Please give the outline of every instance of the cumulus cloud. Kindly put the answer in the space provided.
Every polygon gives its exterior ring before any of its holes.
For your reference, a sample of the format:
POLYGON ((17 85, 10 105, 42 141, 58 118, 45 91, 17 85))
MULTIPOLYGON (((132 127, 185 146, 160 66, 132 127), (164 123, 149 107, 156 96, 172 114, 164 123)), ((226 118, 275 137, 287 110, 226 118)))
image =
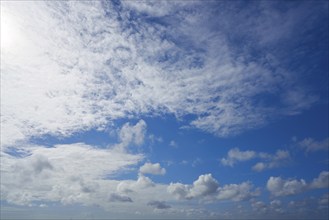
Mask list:
POLYGON ((252 168, 252 170, 259 172, 260 172, 266 169, 270 169, 282 166, 286 164, 290 159, 290 155, 289 151, 285 150, 277 150, 275 154, 273 155, 268 153, 251 151, 252 150, 242 151, 238 148, 233 148, 227 153, 227 157, 224 157, 220 160, 222 165, 226 166, 230 166, 233 167, 236 163, 250 160, 255 159, 261 160, 261 162, 257 162, 252 168))
MULTIPOLYGON (((110 198, 117 200, 130 193, 128 197, 145 205, 151 200, 150 195, 156 195, 163 200, 172 195, 185 199, 207 197, 215 198, 222 191, 222 196, 234 200, 230 193, 243 190, 234 185, 221 188, 216 180, 210 174, 202 175, 191 185, 173 183, 168 186, 154 183, 151 179, 141 174, 136 180, 115 181, 110 178, 122 170, 136 165, 144 159, 143 155, 127 153, 128 145, 143 145, 147 125, 142 119, 135 126, 127 122, 119 132, 120 143, 114 147, 106 149, 82 143, 56 144, 49 146, 36 146, 30 143, 31 139, 46 136, 63 138, 95 129, 100 130, 117 130, 113 126, 118 119, 138 119, 145 115, 152 116, 171 114, 177 117, 192 116, 183 121, 184 125, 222 136, 233 135, 265 124, 273 118, 300 113, 316 102, 316 98, 293 80, 292 74, 272 61, 280 58, 270 50, 263 50, 264 45, 269 46, 280 40, 286 31, 292 30, 304 22, 275 10, 261 9, 259 17, 249 16, 252 21, 246 23, 246 29, 254 30, 251 35, 238 28, 239 33, 233 33, 231 27, 238 21, 231 16, 227 25, 223 19, 214 20, 212 16, 228 18, 231 11, 242 11, 237 7, 228 8, 224 4, 220 14, 211 5, 195 2, 169 4, 165 2, 151 3, 92 1, 7 1, 1 3, 1 155, 1 197, 9 203, 29 205, 35 201, 60 202, 64 204, 107 205, 110 198), (239 52, 227 36, 241 36, 241 33, 253 42, 262 42, 246 48, 239 52), (261 22, 268 11, 274 14, 276 25, 269 25, 271 19, 261 22), (255 50, 264 51, 257 59, 249 57, 255 50), (17 155, 7 153, 12 148, 21 154, 17 155), (275 35, 269 33, 268 27, 273 27, 275 35), (269 97, 277 102, 263 102, 269 97), (172 194, 164 194, 166 187, 172 194), (284 32, 278 27, 284 24, 284 32)), ((232 166, 236 163, 254 157, 252 152, 235 152, 226 163, 232 166)), ((239 13, 232 13, 236 16, 246 16, 239 13)), ((314 187, 320 185, 315 181, 314 187)))
POLYGON ((193 182, 192 188, 190 190, 190 195, 193 197, 204 197, 212 195, 216 193, 219 186, 219 184, 216 179, 213 178, 211 174, 206 174, 204 175, 200 175, 198 179, 197 180, 193 182))
POLYGON ((252 159, 256 157, 256 152, 252 151, 241 151, 237 148, 232 148, 228 153, 227 158, 223 158, 221 159, 221 163, 226 166, 231 166, 231 167, 237 162, 242 161, 246 161, 252 159))
MULTIPOLYGON (((117 145, 127 145, 127 139, 123 138, 119 144, 105 148, 89 145, 82 143, 65 144, 49 146, 35 145, 27 144, 21 147, 5 148, 5 151, 1 151, 1 174, 4 179, 1 183, 1 189, 2 197, 11 203, 18 204, 30 204, 36 201, 42 200, 49 201, 58 201, 64 204, 69 204, 77 202, 83 203, 87 201, 90 195, 97 195, 101 189, 103 180, 124 170, 137 164, 144 159, 144 155, 140 154, 132 154, 122 151, 117 151, 117 145)), ((133 136, 137 133, 141 137, 145 135, 135 131, 141 131, 140 127, 145 127, 146 123, 140 121, 134 126, 123 125, 126 136, 131 132, 133 136)), ((136 186, 145 187, 153 184, 151 180, 141 175, 135 183, 136 186)), ((112 201, 121 199, 114 194, 109 197, 112 201)))
POLYGON ((144 165, 140 167, 139 171, 141 172, 139 173, 145 174, 162 175, 163 175, 167 172, 166 171, 163 167, 162 169, 159 163, 151 164, 153 163, 145 163, 144 165))
POLYGON ((137 146, 143 144, 147 126, 144 120, 140 120, 136 125, 131 125, 128 123, 124 124, 120 130, 119 133, 119 137, 121 142, 120 145, 125 146, 129 145, 131 143, 137 145, 137 146))
POLYGON ((167 189, 169 193, 173 195, 178 199, 192 199, 192 198, 189 194, 188 196, 191 186, 182 184, 183 183, 170 183, 170 184, 167 189))
POLYGON ((213 178, 211 174, 207 174, 203 175, 200 175, 198 179, 194 181, 192 185, 185 185, 181 183, 171 183, 167 189, 169 193, 173 195, 178 199, 185 199, 189 200, 195 198, 203 200, 226 200, 239 201, 246 200, 259 195, 261 193, 258 189, 253 192, 253 185, 249 182, 244 182, 240 184, 233 184, 225 185, 221 187, 220 186, 217 180, 213 178))
POLYGON ((120 152, 108 149, 101 149, 81 143, 66 145, 56 145, 53 147, 47 148, 43 146, 30 146, 29 151, 29 156, 18 158, 5 153, 1 154, 1 173, 2 177, 1 186, 2 197, 9 202, 16 204, 28 204, 34 201, 42 200, 55 201, 59 201, 65 204, 81 200, 85 202, 87 194, 94 193, 98 189, 102 179, 109 175, 113 175, 119 171, 136 164, 143 159, 143 155, 134 155, 120 152), (85 196, 79 198, 80 194, 85 196))
POLYGON ((262 170, 276 168, 282 166, 283 166, 289 162, 290 160, 290 155, 289 151, 285 150, 277 150, 275 154, 273 155, 266 153, 260 153, 259 152, 258 157, 264 161, 256 163, 252 168, 252 170, 259 172, 264 171, 262 170))
POLYGON ((300 179, 302 180, 285 180, 280 177, 270 177, 268 181, 267 182, 267 189, 275 196, 284 196, 297 194, 302 192, 306 189, 307 185, 305 181, 306 180, 300 179))
POLYGON ((171 206, 166 204, 164 201, 151 201, 146 204, 153 207, 156 209, 167 209, 171 208, 171 206))
POLYGON ((267 188, 271 193, 272 195, 277 196, 281 196, 294 195, 311 189, 328 188, 329 184, 329 172, 327 171, 322 171, 317 178, 315 178, 312 182, 308 183, 307 184, 305 180, 301 179, 300 180, 292 179, 285 180, 280 177, 270 177, 268 181, 267 182, 267 188))
POLYGON ((168 192, 180 199, 204 198, 210 197, 215 195, 217 192, 219 185, 219 184, 216 179, 213 178, 211 174, 203 174, 205 175, 200 175, 198 179, 194 181, 192 185, 184 185, 180 183, 171 183, 168 187, 168 192))
POLYGON ((268 210, 268 208, 266 204, 262 201, 252 201, 251 205, 252 207, 256 212, 257 213, 266 213, 268 210))
POLYGON ((127 193, 125 194, 132 193, 142 190, 140 189, 144 189, 146 190, 156 186, 156 185, 150 178, 145 176, 141 174, 140 173, 136 181, 122 181, 117 185, 117 189, 116 190, 121 193, 127 193))
POLYGON ((316 178, 311 182, 310 187, 313 188, 329 188, 329 172, 327 171, 322 171, 317 178, 316 178))
POLYGON ((220 188, 217 198, 221 200, 229 200, 238 201, 247 200, 255 196, 257 196, 261 193, 260 192, 259 190, 252 192, 253 185, 249 182, 244 182, 240 184, 230 184, 220 188))

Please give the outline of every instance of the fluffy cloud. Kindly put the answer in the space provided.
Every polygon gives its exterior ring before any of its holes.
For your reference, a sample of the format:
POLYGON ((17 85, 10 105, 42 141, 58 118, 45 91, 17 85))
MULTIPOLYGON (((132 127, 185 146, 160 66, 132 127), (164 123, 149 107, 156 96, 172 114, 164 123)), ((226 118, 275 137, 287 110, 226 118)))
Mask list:
POLYGON ((144 120, 140 120, 137 124, 132 126, 128 123, 124 124, 119 133, 119 137, 121 141, 121 145, 124 146, 126 146, 130 144, 131 143, 137 145, 137 146, 143 144, 147 126, 144 120))
POLYGON ((255 196, 257 196, 261 193, 260 192, 259 190, 252 192, 253 185, 249 182, 244 182, 240 184, 230 184, 220 188, 217 198, 221 200, 229 200, 238 201, 247 200, 255 196))
MULTIPOLYGON (((142 119, 135 125, 125 124, 119 132, 121 142, 115 145, 102 148, 81 143, 55 145, 53 146, 28 145, 5 148, 1 153, 1 174, 4 179, 1 183, 1 191, 2 197, 11 203, 29 205, 36 201, 58 201, 64 204, 77 203, 89 203, 88 200, 93 201, 91 197, 95 197, 95 203, 107 201, 130 201, 124 195, 112 193, 109 198, 105 198, 106 193, 96 199, 99 193, 105 190, 104 187, 115 191, 116 186, 104 186, 114 182, 108 182, 104 184, 104 180, 133 166, 137 165, 140 161, 144 159, 144 155, 127 153, 126 149, 130 143, 137 144, 144 139, 146 124, 142 119), (120 146, 125 148, 118 148, 120 146)), ((133 190, 155 185, 148 177, 140 176, 133 185, 133 190)))
POLYGON ((227 153, 227 157, 225 159, 225 157, 221 159, 221 164, 225 166, 234 166, 236 163, 250 160, 254 159, 258 159, 262 161, 257 163, 252 167, 252 170, 259 172, 264 170, 278 167, 282 166, 287 163, 290 159, 290 154, 288 151, 284 150, 277 150, 275 154, 273 155, 269 154, 269 153, 250 151, 251 150, 243 151, 242 151, 238 148, 233 148, 227 153))
POLYGON ((63 203, 86 202, 91 192, 93 194, 98 191, 103 178, 107 176, 112 175, 131 166, 136 164, 143 159, 143 155, 135 155, 124 153, 109 149, 101 149, 81 143, 67 145, 55 145, 54 147, 32 146, 27 150, 28 155, 20 158, 4 153, 1 156, 1 174, 3 178, 1 182, 1 189, 2 197, 9 202, 17 204, 28 204, 34 201, 46 200, 47 201, 60 201, 63 203))
POLYGON ((139 171, 141 172, 139 173, 145 174, 162 175, 163 175, 167 172, 166 171, 163 167, 162 169, 159 163, 151 164, 153 163, 145 163, 144 165, 140 167, 139 171))
POLYGON ((198 179, 197 180, 193 182, 192 188, 191 188, 189 193, 191 197, 205 197, 213 195, 216 193, 219 186, 219 184, 216 179, 213 178, 211 174, 206 174, 204 175, 200 175, 198 179))
POLYGON ((222 158, 221 161, 222 164, 228 166, 232 166, 237 162, 242 161, 246 161, 252 159, 256 157, 256 152, 252 151, 241 151, 237 148, 232 148, 228 153, 227 158, 222 158))
MULTIPOLYGON (((221 5, 220 14, 210 1, 210 6, 201 2, 169 4, 165 2, 151 3, 92 1, 57 1, 9 1, 1 3, 1 135, 1 198, 10 203, 30 205, 35 202, 59 202, 66 204, 100 205, 108 210, 118 209, 124 213, 131 212, 129 198, 133 201, 142 201, 134 207, 142 212, 152 208, 145 205, 150 201, 169 201, 173 195, 184 199, 195 198, 218 198, 236 200, 247 198, 248 184, 220 186, 210 174, 202 175, 191 185, 177 183, 167 185, 154 183, 150 178, 140 174, 136 180, 113 180, 113 176, 140 163, 144 159, 144 155, 130 153, 126 147, 143 144, 147 125, 142 119, 135 125, 125 124, 119 133, 120 143, 111 148, 103 148, 82 143, 56 144, 49 146, 35 146, 30 143, 31 138, 38 138, 48 135, 59 139, 93 130, 117 130, 112 126, 120 119, 137 119, 144 115, 153 116, 172 114, 179 118, 189 117, 182 121, 185 125, 221 136, 233 135, 265 124, 273 118, 300 113, 316 102, 316 98, 295 81, 293 75, 279 65, 280 55, 272 53, 271 46, 278 42, 286 32, 293 33, 304 22, 289 13, 261 8, 259 16, 248 16, 252 20, 242 24, 236 21, 243 19, 246 14, 233 12, 239 19, 230 16, 231 11, 240 12, 240 8, 221 5), (250 43, 242 50, 230 40, 243 35, 250 43), (270 11, 273 24, 263 18, 270 11), (246 24, 245 28, 236 28, 240 33, 232 32, 232 26, 239 27, 246 24), (214 15, 231 19, 213 20, 214 15), (249 56, 260 50, 259 58, 249 56), (275 29, 270 35, 268 27, 275 29), (276 102, 266 102, 268 97, 276 102)), ((252 157, 253 152, 233 152, 231 160, 226 161, 229 166, 252 157)), ((314 180, 314 187, 320 186, 320 180, 314 180)), ((189 213, 203 212, 192 208, 189 213)), ((314 11, 305 10, 309 16, 314 11)), ((270 166, 264 161, 263 167, 270 166)))
POLYGON ((184 185, 180 183, 171 183, 168 187, 168 192, 180 199, 186 199, 199 198, 204 199, 202 198, 212 197, 216 194, 219 187, 219 184, 216 179, 213 178, 211 174, 207 174, 203 175, 200 175, 198 179, 194 181, 192 185, 184 185))
POLYGON ((169 193, 173 195, 178 199, 192 199, 192 197, 188 195, 190 190, 190 186, 189 185, 185 185, 180 183, 170 183, 170 184, 167 189, 169 193))
POLYGON ((267 189, 275 196, 284 196, 297 194, 302 192, 306 189, 307 185, 305 181, 306 180, 300 179, 302 180, 285 180, 280 177, 270 177, 268 181, 267 182, 267 189))
POLYGON ((140 173, 136 181, 121 181, 117 186, 117 191, 121 193, 131 193, 139 191, 142 189, 148 189, 156 186, 156 184, 149 178, 142 175, 140 173))
POLYGON ((252 191, 253 185, 249 182, 244 182, 240 184, 233 184, 225 185, 221 187, 220 186, 217 180, 213 178, 211 174, 206 174, 204 175, 200 175, 198 179, 194 181, 192 185, 186 185, 179 183, 171 183, 168 187, 168 192, 173 195, 178 199, 186 199, 191 200, 189 199, 197 198, 203 200, 228 200, 237 201, 246 200, 259 195, 260 194, 259 190, 252 191))
POLYGON ((327 171, 322 171, 317 178, 315 178, 312 182, 308 183, 304 182, 306 181, 302 179, 301 180, 291 179, 286 180, 281 178, 282 177, 270 177, 268 181, 267 182, 267 188, 271 193, 272 195, 277 196, 281 196, 294 195, 311 189, 328 188, 329 184, 329 172, 327 171))
POLYGON ((283 150, 277 150, 275 154, 273 155, 272 155, 265 153, 260 153, 258 154, 259 158, 263 160, 263 162, 259 162, 255 164, 252 168, 252 170, 259 172, 260 172, 266 169, 270 169, 282 166, 288 163, 290 159, 290 155, 289 151, 283 150))
POLYGON ((311 183, 310 186, 312 188, 329 188, 329 172, 327 171, 322 171, 319 175, 319 177, 314 179, 311 183))

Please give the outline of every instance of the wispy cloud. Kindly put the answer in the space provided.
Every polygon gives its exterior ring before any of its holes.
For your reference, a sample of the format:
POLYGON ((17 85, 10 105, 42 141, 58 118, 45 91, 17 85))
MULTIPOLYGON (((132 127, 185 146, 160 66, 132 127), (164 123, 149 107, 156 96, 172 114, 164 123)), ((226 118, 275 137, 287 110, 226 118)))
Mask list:
MULTIPOLYGON (((193 114, 196 117, 186 122, 189 125, 221 136, 231 135, 266 123, 271 118, 276 117, 285 111, 300 112, 316 101, 309 97, 305 91, 296 85, 291 86, 289 73, 274 65, 269 68, 261 59, 254 61, 246 58, 249 50, 235 54, 225 29, 215 27, 211 17, 218 13, 211 10, 209 16, 204 16, 203 10, 210 9, 200 3, 177 3, 174 7, 165 3, 137 4, 125 2, 119 6, 102 2, 2 2, 3 22, 9 22, 15 25, 3 35, 15 36, 15 46, 7 43, 2 45, 2 86, 1 93, 2 124, 2 145, 10 145, 20 140, 44 134, 67 136, 75 132, 104 127, 110 120, 146 114, 157 115, 171 113, 180 116, 193 114), (263 103, 267 96, 277 97, 278 103, 263 103), (199 10, 191 15, 187 9, 196 7, 195 4, 200 4, 199 10)), ((270 36, 260 34, 268 30, 257 26, 257 36, 270 36)), ((289 28, 298 24, 293 18, 289 23, 289 28)), ((282 39, 284 34, 278 36, 269 41, 272 42, 282 39)), ((253 18, 256 24, 261 17, 253 18)), ((269 40, 263 40, 265 46, 269 40)), ((247 28, 238 28, 245 31, 247 28)))
POLYGON ((297 142, 297 144, 301 149, 305 150, 306 153, 310 152, 323 151, 328 151, 329 149, 329 138, 325 138, 325 139, 319 141, 315 140, 312 138, 306 138, 302 140, 297 142))
MULTIPOLYGON (((2 1, 1 6, 1 198, 10 204, 44 208, 51 203, 70 204, 80 204, 84 207, 100 207, 105 210, 145 217, 146 213, 151 215, 179 217, 228 217, 225 213, 219 215, 199 207, 202 202, 217 202, 222 200, 237 201, 249 200, 255 210, 275 210, 283 206, 278 199, 269 204, 253 199, 261 194, 251 181, 221 185, 211 174, 198 175, 196 181, 185 184, 178 182, 169 184, 156 182, 147 174, 162 175, 170 173, 156 161, 145 163, 147 155, 135 150, 149 140, 154 144, 176 139, 150 135, 146 138, 148 125, 141 118, 174 115, 179 121, 180 126, 196 129, 221 137, 235 135, 247 130, 260 127, 278 118, 302 113, 320 100, 310 85, 307 89, 298 75, 302 70, 291 49, 298 47, 300 53, 313 54, 305 48, 308 39, 299 39, 298 35, 313 31, 314 25, 327 16, 327 4, 289 3, 279 7, 275 2, 254 2, 246 5, 242 2, 208 1, 156 1, 2 1), (32 144, 32 139, 46 136, 58 139, 84 134, 95 130, 116 133, 119 143, 103 146, 75 141, 68 144, 32 144), (133 168, 136 178, 115 179, 117 175, 133 168), (123 124, 121 128, 116 127, 117 122, 123 124)), ((278 167, 290 160, 290 152, 283 150, 269 153, 233 148, 221 161, 222 165, 233 166, 243 161, 258 160, 252 169, 258 171, 278 167)), ((307 190, 324 188, 327 183, 328 172, 324 171, 310 183, 300 180, 271 176, 267 183, 268 189, 273 196, 293 195, 307 190)), ((328 149, 328 140, 320 141, 309 138, 299 142, 300 147, 308 152, 328 149)), ((191 162, 194 167, 202 162, 204 157, 191 162)), ((171 141, 170 146, 177 147, 177 142, 171 141)), ((179 141, 180 147, 185 141, 179 141)))

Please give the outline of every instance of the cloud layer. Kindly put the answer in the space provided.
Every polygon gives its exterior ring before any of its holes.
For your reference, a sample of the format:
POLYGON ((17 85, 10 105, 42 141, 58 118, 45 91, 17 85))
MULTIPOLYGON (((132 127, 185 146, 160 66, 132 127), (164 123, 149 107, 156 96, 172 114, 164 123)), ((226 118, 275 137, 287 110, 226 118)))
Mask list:
MULTIPOLYGON (((2 125, 1 140, 3 145, 11 145, 18 141, 46 134, 65 136, 95 128, 100 129, 117 119, 142 115, 174 114, 178 117, 193 115, 191 120, 186 121, 186 125, 194 127, 222 136, 231 135, 266 123, 272 117, 285 114, 295 114, 310 106, 315 100, 297 86, 290 83, 291 76, 282 68, 262 59, 256 62, 248 58, 249 49, 241 54, 237 52, 226 35, 224 23, 214 24, 211 18, 216 11, 210 10, 207 17, 203 12, 210 9, 198 2, 174 3, 175 7, 160 3, 145 6, 124 2, 118 5, 107 2, 4 2, 2 6, 4 27, 8 23, 11 28, 5 33, 5 38, 15 36, 15 46, 6 42, 1 44, 2 62, 2 82, 1 93, 2 125), (263 102, 268 96, 275 97, 279 101, 272 104, 263 102), (194 14, 190 14, 188 9, 196 7, 200 7, 194 14), (179 21, 166 20, 165 15, 179 21)), ((262 46, 276 42, 279 38, 267 39, 267 29, 254 18, 257 32, 254 37, 261 38, 262 46)))
MULTIPOLYGON (((300 77, 317 71, 323 66, 312 63, 313 69, 304 69, 303 59, 297 61, 299 54, 308 54, 309 59, 321 53, 322 43, 315 47, 308 33, 312 33, 321 19, 327 21, 327 3, 298 3, 254 2, 250 3, 217 1, 148 1, 142 2, 124 1, 3 1, 1 8, 1 211, 9 205, 8 213, 23 213, 16 210, 29 207, 48 208, 79 206, 105 210, 105 217, 115 212, 120 218, 145 217, 196 218, 230 218, 260 214, 280 214, 289 212, 285 207, 302 210, 310 204, 306 201, 280 201, 281 197, 292 196, 311 190, 322 192, 328 187, 328 171, 324 171, 311 181, 300 179, 283 177, 273 174, 258 181, 244 179, 237 183, 218 178, 223 173, 211 166, 211 159, 202 155, 193 161, 188 159, 190 152, 186 152, 185 137, 148 133, 148 120, 162 132, 171 133, 151 119, 169 117, 176 118, 177 127, 199 130, 204 134, 225 137, 239 134, 247 130, 258 128, 279 118, 300 114, 322 100, 309 83, 300 77), (148 146, 148 139, 155 145, 166 141, 168 149, 177 152, 176 161, 190 161, 196 176, 186 174, 170 179, 181 170, 175 162, 167 163, 161 156, 152 158, 144 151, 148 146), (95 133, 105 135, 107 139, 101 144, 92 144, 99 140, 90 141, 95 133), (271 202, 261 201, 261 188, 270 191, 271 202), (224 207, 233 210, 230 215, 213 207, 224 207), (118 142, 114 142, 108 134, 115 136, 118 142), (216 179, 228 181, 223 184, 216 179), (37 143, 33 140, 45 140, 37 143)), ((232 148, 221 160, 222 165, 236 168, 238 163, 257 160, 251 169, 258 172, 283 166, 289 162, 292 156, 289 151, 276 149, 269 154, 265 149, 260 152, 232 148)), ((328 139, 321 141, 308 138, 295 143, 307 152, 328 151, 328 139)), ((319 211, 328 209, 328 193, 309 202, 319 211)), ((322 28, 319 32, 328 33, 327 29, 322 28)))

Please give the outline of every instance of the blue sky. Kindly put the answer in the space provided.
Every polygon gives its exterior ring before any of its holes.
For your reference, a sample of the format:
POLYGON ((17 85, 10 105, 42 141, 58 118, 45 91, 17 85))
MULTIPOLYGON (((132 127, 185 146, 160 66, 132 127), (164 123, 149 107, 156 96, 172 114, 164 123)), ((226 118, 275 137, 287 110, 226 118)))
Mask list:
POLYGON ((175 219, 328 219, 329 186, 328 84, 328 1, 12 1, 1 1, 1 219, 175 219))

